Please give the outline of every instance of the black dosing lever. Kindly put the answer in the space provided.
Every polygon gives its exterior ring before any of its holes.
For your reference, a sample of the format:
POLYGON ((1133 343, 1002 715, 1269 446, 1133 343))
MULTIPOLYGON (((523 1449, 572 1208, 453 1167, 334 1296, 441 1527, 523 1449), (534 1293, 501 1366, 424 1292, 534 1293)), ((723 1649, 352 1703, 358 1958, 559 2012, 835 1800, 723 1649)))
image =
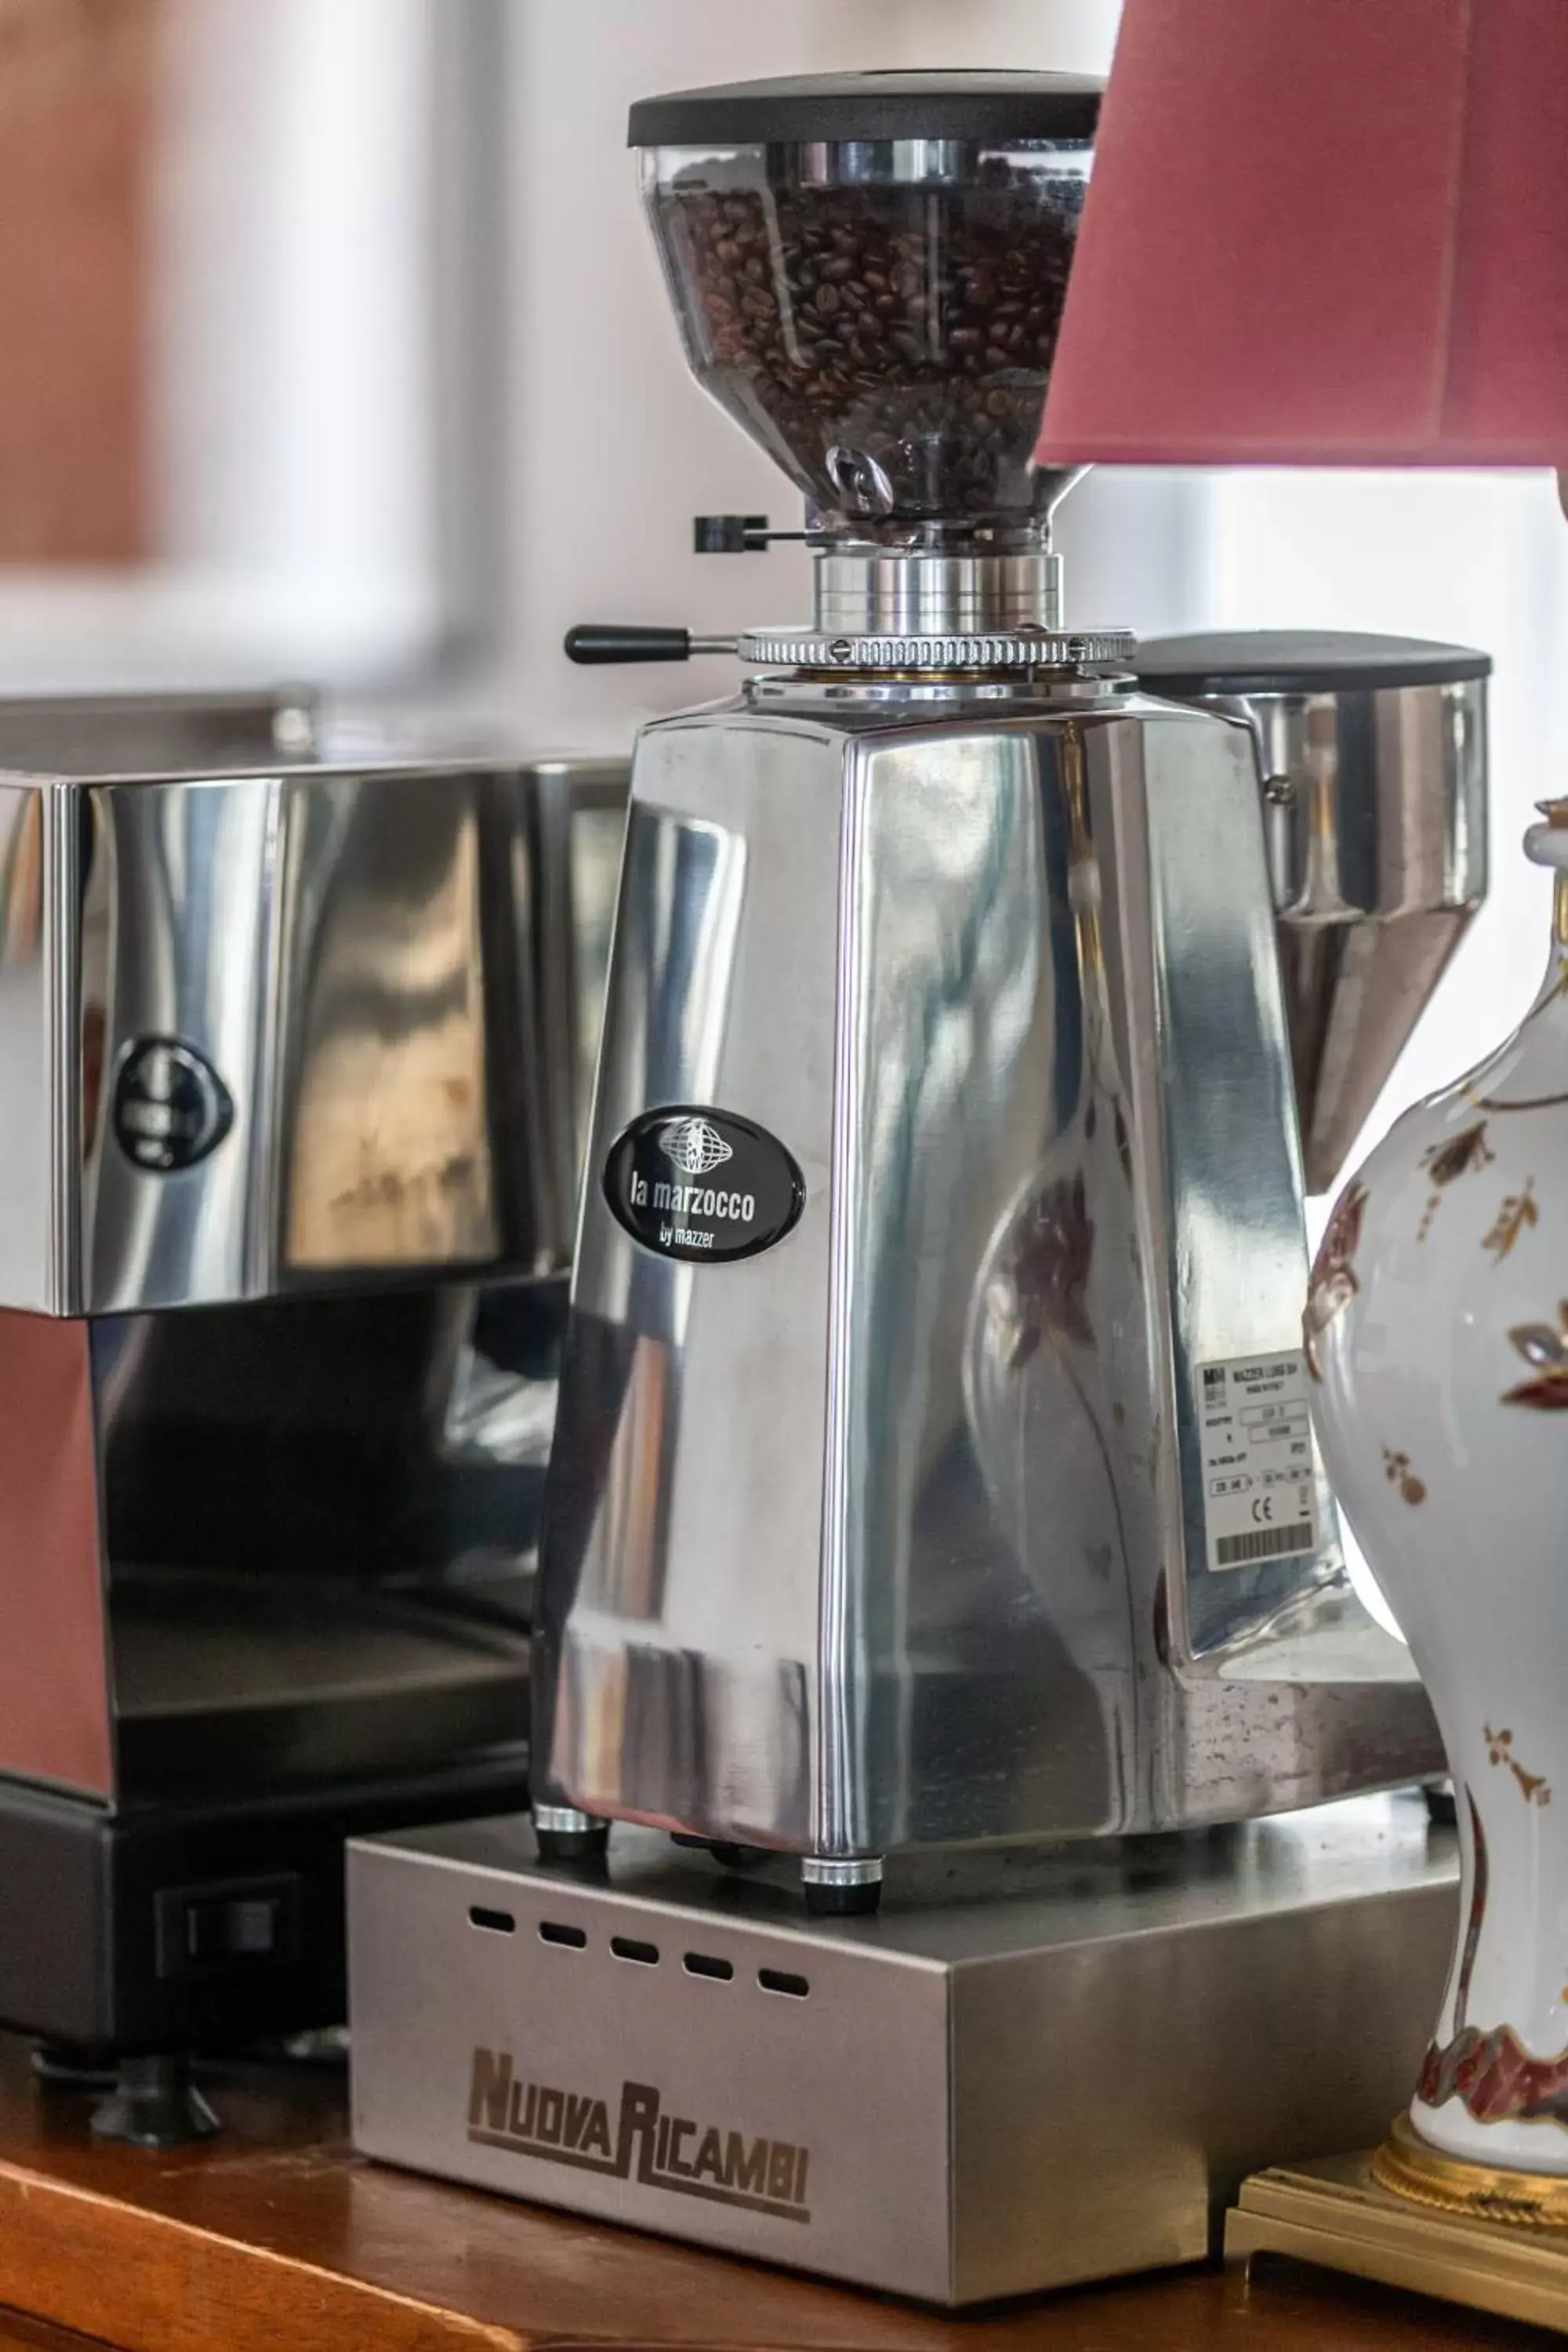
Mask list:
POLYGON ((765 552, 769 543, 784 541, 804 541, 813 535, 805 530, 772 530, 767 515, 719 514, 696 516, 693 520, 693 547, 696 553, 765 552))
POLYGON ((588 623, 569 629, 564 640, 564 654, 574 663, 590 666, 684 661, 695 655, 735 653, 737 641, 732 637, 700 636, 679 627, 588 623))

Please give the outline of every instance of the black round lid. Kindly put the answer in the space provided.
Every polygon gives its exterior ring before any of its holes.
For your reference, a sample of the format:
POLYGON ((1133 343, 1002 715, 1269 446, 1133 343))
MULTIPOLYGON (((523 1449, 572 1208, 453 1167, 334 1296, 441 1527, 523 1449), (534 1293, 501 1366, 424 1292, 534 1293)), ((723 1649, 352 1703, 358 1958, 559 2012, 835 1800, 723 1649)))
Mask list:
POLYGON ((1212 695, 1326 692, 1444 684, 1484 678, 1492 671, 1491 656, 1475 648, 1402 636, 1333 631, 1238 631, 1178 635, 1141 641, 1136 662, 1140 682, 1154 692, 1180 700, 1212 695))
POLYGON ((1019 141, 1089 140, 1096 129, 1103 84, 1094 77, 1039 72, 952 69, 910 71, 876 70, 783 78, 710 87, 644 99, 630 108, 627 144, 634 147, 892 140, 1019 141))

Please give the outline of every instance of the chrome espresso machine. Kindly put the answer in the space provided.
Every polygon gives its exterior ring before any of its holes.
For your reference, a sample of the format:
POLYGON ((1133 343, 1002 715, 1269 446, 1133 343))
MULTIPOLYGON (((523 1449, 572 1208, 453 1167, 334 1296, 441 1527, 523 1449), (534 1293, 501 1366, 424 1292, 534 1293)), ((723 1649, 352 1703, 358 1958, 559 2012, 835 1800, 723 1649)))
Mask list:
MULTIPOLYGON (((1256 637, 1136 647, 1127 632, 1067 625, 1049 515, 1068 484, 1029 465, 1094 140, 1096 86, 1047 75, 870 74, 687 92, 633 108, 647 205, 694 373, 805 495, 816 604, 810 623, 741 635, 742 691, 646 727, 638 740, 542 1554, 532 1816, 367 1841, 351 1853, 351 2007, 358 2145, 375 2156, 908 2294, 960 2304, 1203 2254, 1214 2200, 1256 2162, 1363 2142, 1405 2094, 1450 1937, 1455 1862, 1415 1789, 1442 1758, 1408 1655, 1356 1597, 1309 1428, 1304 1200, 1329 1184, 1485 887, 1485 656, 1399 640, 1256 637)), ((675 631, 577 630, 578 659, 718 651, 675 631)), ((710 542, 756 544, 762 519, 735 517, 710 542)))
POLYGON ((106 2078, 99 2130, 155 2142, 212 2128, 184 2058, 343 2019, 342 1842, 349 1832, 524 1802, 532 1567, 576 1192, 574 805, 616 782, 610 767, 323 763, 309 697, 0 702, 0 2019, 43 2039, 46 2072, 68 2082, 106 2078))

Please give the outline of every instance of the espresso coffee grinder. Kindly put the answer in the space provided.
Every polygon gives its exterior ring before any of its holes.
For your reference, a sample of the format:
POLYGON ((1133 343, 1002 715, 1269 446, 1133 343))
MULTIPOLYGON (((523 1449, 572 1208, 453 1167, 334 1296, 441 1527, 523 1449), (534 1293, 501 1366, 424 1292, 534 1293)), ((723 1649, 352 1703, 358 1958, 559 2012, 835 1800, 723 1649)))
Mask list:
MULTIPOLYGON (((1187 659, 1186 705, 1144 698, 1127 633, 1067 625, 1048 520, 1066 483, 1028 466, 1093 145, 1097 86, 1057 76, 898 74, 760 84, 647 100, 631 113, 650 217, 694 372, 806 496, 815 617, 736 641, 755 671, 737 696, 650 724, 638 740, 542 1558, 531 1849, 518 1825, 480 1823, 365 1844, 350 1860, 357 2133, 371 2153, 902 2291, 957 2303, 1203 2253, 1211 2200, 1261 2148, 1349 2145, 1393 2111, 1415 2056, 1412 1987, 1442 1970, 1453 1876, 1418 1798, 1363 1797, 1442 1769, 1425 1695, 1351 1587, 1309 1428, 1302 1129, 1331 1178, 1320 1094, 1384 1076, 1484 883, 1484 657, 1427 648, 1325 671, 1321 646, 1187 659), (1441 954, 1355 953, 1423 908, 1440 918, 1441 954)), ((713 646, 632 628, 575 631, 578 658, 670 657, 713 646)))

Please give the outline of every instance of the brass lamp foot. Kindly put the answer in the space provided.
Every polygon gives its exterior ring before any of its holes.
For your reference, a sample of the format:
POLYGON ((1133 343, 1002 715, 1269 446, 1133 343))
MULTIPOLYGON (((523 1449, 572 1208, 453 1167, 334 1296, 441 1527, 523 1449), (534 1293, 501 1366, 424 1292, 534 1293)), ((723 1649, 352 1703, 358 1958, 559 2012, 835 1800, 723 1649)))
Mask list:
POLYGON ((1417 2202, 1479 2219, 1536 2229, 1568 2230, 1568 2177, 1482 2165, 1445 2156, 1422 2139, 1406 2116, 1400 2116, 1371 2161, 1372 2177, 1380 2186, 1417 2202))

